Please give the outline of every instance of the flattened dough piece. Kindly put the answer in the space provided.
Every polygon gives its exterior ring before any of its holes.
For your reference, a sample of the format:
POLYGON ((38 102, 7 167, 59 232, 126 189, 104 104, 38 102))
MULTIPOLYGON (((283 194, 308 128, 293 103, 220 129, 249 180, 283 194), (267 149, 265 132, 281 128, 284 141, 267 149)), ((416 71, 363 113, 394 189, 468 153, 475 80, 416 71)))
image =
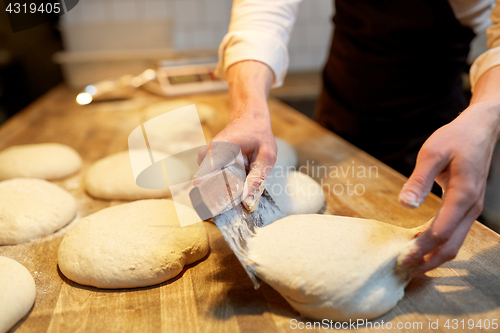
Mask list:
POLYGON ((60 187, 47 181, 39 179, 22 178, 18 178, 0 182, 0 244, 17 244, 27 242, 43 236, 47 236, 69 223, 74 217, 76 213, 76 203, 74 198, 66 191, 60 187))
POLYGON ((250 258, 256 263, 257 275, 281 294, 292 306, 304 316, 315 319, 328 319, 336 321, 345 321, 351 319, 372 319, 380 316, 392 309, 404 295, 404 289, 408 282, 401 274, 396 272, 396 263, 400 255, 407 253, 407 249, 414 243, 411 241, 419 230, 402 228, 378 221, 329 215, 291 215, 258 230, 256 236, 249 241, 250 258))
POLYGON ((6 257, 0 257, 0 332, 5 332, 13 326, 22 318, 26 315, 34 303, 36 295, 36 288, 34 280, 29 271, 22 265, 16 261, 6 257))
MULTIPOLYGON (((118 200, 133 200, 153 198, 162 198, 170 196, 170 189, 148 189, 142 188, 136 185, 128 151, 124 151, 106 157, 95 162, 88 170, 85 177, 85 186, 88 193, 94 197, 103 199, 118 200)), ((175 168, 180 173, 189 173, 185 165, 179 161, 179 166, 175 168)), ((154 156, 164 156, 161 152, 154 152, 154 156)), ((172 158, 171 163, 175 163, 176 160, 172 158)))
POLYGON ((321 185, 308 175, 297 171, 291 171, 286 174, 279 172, 273 174, 269 177, 266 185, 266 189, 273 198, 280 209, 285 215, 302 214, 311 214, 316 213, 323 208, 325 201, 324 193, 321 185))
POLYGON ((76 172, 81 168, 82 160, 79 154, 72 148, 63 144, 53 143, 43 143, 41 144, 33 144, 13 146, 6 149, 0 152, 0 180, 16 178, 37 178, 50 180, 64 178, 76 172))
MULTIPOLYGON (((65 236, 58 251, 58 265, 64 275, 77 283, 102 288, 130 288, 154 285, 170 279, 178 275, 185 265, 201 260, 208 252, 209 248, 207 235, 203 223, 198 223, 184 227, 180 226, 172 200, 142 200, 107 208, 86 217, 75 224, 65 236)), ((183 209, 190 210, 184 205, 183 209)))

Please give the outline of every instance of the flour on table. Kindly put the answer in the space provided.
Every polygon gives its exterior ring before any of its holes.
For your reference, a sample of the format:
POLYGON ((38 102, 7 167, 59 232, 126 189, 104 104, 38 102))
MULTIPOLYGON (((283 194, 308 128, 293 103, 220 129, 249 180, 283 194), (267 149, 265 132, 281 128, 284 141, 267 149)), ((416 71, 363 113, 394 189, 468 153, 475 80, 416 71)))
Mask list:
MULTIPOLYGON (((167 185, 167 189, 150 189, 142 188, 137 185, 133 173, 129 153, 128 151, 124 151, 109 156, 99 160, 90 167, 85 176, 85 186, 87 191, 91 196, 102 199, 121 200, 133 200, 155 198, 162 198, 170 196, 170 191, 167 185)), ((180 161, 178 161, 174 158, 170 158, 169 162, 173 165, 177 162, 178 166, 172 168, 181 174, 188 173, 185 165, 180 161)), ((154 156, 167 156, 159 152, 154 152, 154 156)), ((186 176, 178 175, 181 178, 186 176)))
POLYGON ((0 182, 0 244, 17 244, 27 242, 38 238, 44 236, 50 235, 70 222, 76 214, 76 203, 74 198, 66 191, 60 187, 47 181, 39 179, 22 178, 18 178, 0 182))
POLYGON ((327 215, 293 215, 277 221, 258 230, 256 236, 249 241, 250 258, 255 264, 255 270, 257 275, 281 294, 292 306, 304 316, 315 319, 328 319, 336 321, 345 321, 351 319, 372 319, 380 316, 391 310, 404 295, 404 289, 409 280, 395 270, 399 255, 405 256, 409 247, 413 244, 412 240, 418 231, 414 229, 406 229, 374 220, 327 215))
POLYGON ((0 180, 16 178, 37 178, 51 180, 63 178, 68 176, 76 172, 81 168, 82 160, 79 154, 72 148, 68 146, 56 143, 44 143, 42 144, 35 144, 12 146, 0 152, 0 180))
POLYGON ((0 256, 0 333, 6 332, 28 313, 35 300, 36 294, 36 286, 33 278, 28 270, 22 265, 16 261, 9 258, 0 256))
MULTIPOLYGON (((205 257, 209 249, 208 238, 203 222, 181 227, 172 200, 159 199, 161 200, 142 200, 107 208, 83 218, 72 227, 62 240, 58 253, 58 264, 61 271, 68 278, 80 284, 103 288, 130 288, 154 285, 173 278, 181 272, 184 266, 195 262, 205 257)), ((183 214, 197 214, 194 210, 187 207, 179 207, 183 214)))

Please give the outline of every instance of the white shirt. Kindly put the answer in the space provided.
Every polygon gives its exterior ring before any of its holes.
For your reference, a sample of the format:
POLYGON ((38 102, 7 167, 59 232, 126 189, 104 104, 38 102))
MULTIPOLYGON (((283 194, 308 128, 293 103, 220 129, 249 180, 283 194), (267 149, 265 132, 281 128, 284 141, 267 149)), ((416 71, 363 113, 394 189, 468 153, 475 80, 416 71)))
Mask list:
MULTIPOLYGON (((215 73, 224 80, 227 68, 237 62, 245 60, 255 60, 266 64, 273 70, 274 78, 273 87, 278 87, 282 85, 289 65, 288 44, 301 0, 234 0, 229 31, 224 38, 219 48, 219 62, 215 73)), ((489 50, 480 55, 474 62, 470 70, 470 77, 472 89, 480 76, 489 69, 500 64, 500 0, 457 0, 448 0, 456 17, 462 25, 472 28, 477 33, 487 30, 488 44, 489 50)))

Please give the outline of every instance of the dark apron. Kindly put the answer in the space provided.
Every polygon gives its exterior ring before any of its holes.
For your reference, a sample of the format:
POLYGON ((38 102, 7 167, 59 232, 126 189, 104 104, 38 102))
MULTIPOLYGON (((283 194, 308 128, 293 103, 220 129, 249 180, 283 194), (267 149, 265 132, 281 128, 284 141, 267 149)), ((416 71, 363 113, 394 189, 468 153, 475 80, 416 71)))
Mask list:
POLYGON ((467 105, 462 90, 461 74, 464 70, 471 40, 475 36, 472 30, 463 26, 458 22, 446 0, 414 0, 410 1, 392 0, 335 0, 336 13, 334 17, 335 28, 330 55, 323 73, 324 88, 316 110, 316 118, 318 122, 407 176, 413 169, 418 151, 425 140, 437 129, 453 120, 467 105))

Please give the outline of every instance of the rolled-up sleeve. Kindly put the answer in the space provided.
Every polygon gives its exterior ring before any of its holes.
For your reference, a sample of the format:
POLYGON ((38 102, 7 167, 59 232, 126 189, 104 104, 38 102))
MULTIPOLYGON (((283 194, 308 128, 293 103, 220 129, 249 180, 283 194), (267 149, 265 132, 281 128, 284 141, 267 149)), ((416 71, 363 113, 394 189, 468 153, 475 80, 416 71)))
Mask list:
POLYGON ((233 5, 231 19, 228 32, 220 45, 218 52, 219 59, 215 74, 225 80, 228 67, 243 60, 253 60, 261 62, 269 66, 274 74, 273 88, 281 86, 289 66, 289 57, 287 47, 301 0, 234 0, 233 5))
POLYGON ((472 90, 473 92, 476 83, 480 76, 493 67, 500 65, 500 0, 496 0, 496 4, 492 11, 491 18, 493 23, 487 30, 488 46, 489 50, 480 55, 473 63, 470 70, 470 78, 472 90))

